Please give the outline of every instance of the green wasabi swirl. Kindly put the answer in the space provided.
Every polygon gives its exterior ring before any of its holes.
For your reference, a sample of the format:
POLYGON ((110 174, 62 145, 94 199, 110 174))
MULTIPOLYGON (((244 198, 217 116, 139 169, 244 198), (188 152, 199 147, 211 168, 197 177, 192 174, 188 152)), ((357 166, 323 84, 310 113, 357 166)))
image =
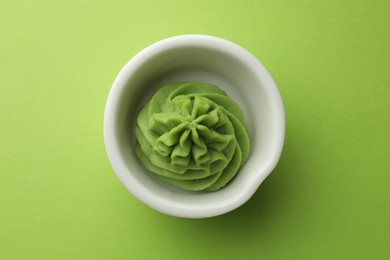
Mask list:
POLYGON ((249 149, 248 126, 240 107, 219 88, 213 85, 199 82, 180 82, 165 85, 159 89, 147 103, 143 106, 138 115, 135 131, 138 142, 136 151, 139 158, 147 169, 157 175, 161 180, 181 188, 189 190, 198 190, 215 191, 225 186, 237 173, 248 157, 249 149))

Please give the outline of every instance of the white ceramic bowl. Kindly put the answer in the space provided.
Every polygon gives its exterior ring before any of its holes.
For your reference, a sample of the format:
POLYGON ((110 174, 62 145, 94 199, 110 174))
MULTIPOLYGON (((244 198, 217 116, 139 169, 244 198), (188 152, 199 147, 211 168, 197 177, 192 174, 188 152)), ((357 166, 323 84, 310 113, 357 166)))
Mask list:
POLYGON ((246 202, 254 193, 266 177, 271 173, 278 161, 283 147, 285 130, 285 116, 281 96, 273 79, 261 63, 245 49, 231 42, 217 37, 202 35, 185 35, 169 38, 158 42, 143 50, 130 60, 120 72, 114 82, 107 101, 104 118, 104 137, 107 154, 114 170, 121 181, 133 195, 152 208, 169 215, 191 218, 201 218, 215 216, 234 210, 246 202), (251 149, 248 160, 236 177, 224 188, 215 192, 194 192, 183 190, 162 182, 144 168, 134 152, 136 140, 134 133, 135 119, 140 108, 159 86, 176 81, 199 81, 217 85, 241 106, 249 124, 251 149))

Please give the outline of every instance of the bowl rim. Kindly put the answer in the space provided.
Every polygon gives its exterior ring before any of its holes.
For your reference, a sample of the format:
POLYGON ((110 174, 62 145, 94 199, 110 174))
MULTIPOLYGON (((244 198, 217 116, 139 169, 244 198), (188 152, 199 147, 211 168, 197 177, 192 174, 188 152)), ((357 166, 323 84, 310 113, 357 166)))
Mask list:
POLYGON ((150 207, 160 212, 173 216, 191 218, 202 218, 215 216, 223 214, 233 210, 239 207, 249 200, 267 176, 272 172, 280 158, 284 143, 285 133, 285 113, 282 98, 275 82, 270 74, 257 58, 244 48, 230 41, 214 36, 195 34, 181 35, 175 36, 161 40, 145 48, 128 61, 119 73, 113 83, 108 96, 104 113, 104 142, 108 158, 114 171, 125 187, 137 198, 150 207), (143 62, 151 58, 155 55, 165 50, 188 46, 211 47, 216 47, 233 56, 251 68, 271 96, 276 115, 277 127, 274 134, 276 136, 275 151, 262 173, 254 177, 254 180, 238 194, 236 198, 224 204, 218 205, 199 207, 192 207, 175 204, 168 200, 152 195, 150 191, 145 187, 138 184, 138 180, 134 178, 127 168, 121 155, 119 147, 116 141, 115 116, 118 109, 118 102, 122 93, 126 89, 126 84, 131 76, 143 62))

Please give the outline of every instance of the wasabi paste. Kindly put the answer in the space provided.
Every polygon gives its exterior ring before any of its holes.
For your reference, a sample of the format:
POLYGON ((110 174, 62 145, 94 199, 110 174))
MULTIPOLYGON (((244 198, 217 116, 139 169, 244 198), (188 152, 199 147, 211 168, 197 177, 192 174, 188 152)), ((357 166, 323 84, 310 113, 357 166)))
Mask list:
POLYGON ((225 92, 215 85, 197 82, 180 82, 168 84, 160 88, 142 108, 137 117, 137 123, 135 131, 138 142, 136 151, 139 158, 145 167, 163 181, 187 190, 200 191, 215 191, 222 188, 231 181, 248 158, 249 148, 248 125, 240 108, 234 101, 227 96, 225 92))

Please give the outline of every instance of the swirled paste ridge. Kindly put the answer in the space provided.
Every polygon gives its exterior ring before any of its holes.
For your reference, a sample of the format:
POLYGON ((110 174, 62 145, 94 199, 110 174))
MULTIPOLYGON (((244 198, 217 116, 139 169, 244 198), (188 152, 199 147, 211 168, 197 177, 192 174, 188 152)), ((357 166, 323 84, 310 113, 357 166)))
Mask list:
POLYGON ((197 82, 179 82, 165 85, 159 89, 147 103, 143 106, 138 115, 135 131, 138 142, 136 151, 139 158, 147 169, 157 175, 161 180, 184 189, 214 191, 224 187, 237 173, 248 157, 249 149, 248 126, 240 107, 219 88, 214 85, 197 82))

